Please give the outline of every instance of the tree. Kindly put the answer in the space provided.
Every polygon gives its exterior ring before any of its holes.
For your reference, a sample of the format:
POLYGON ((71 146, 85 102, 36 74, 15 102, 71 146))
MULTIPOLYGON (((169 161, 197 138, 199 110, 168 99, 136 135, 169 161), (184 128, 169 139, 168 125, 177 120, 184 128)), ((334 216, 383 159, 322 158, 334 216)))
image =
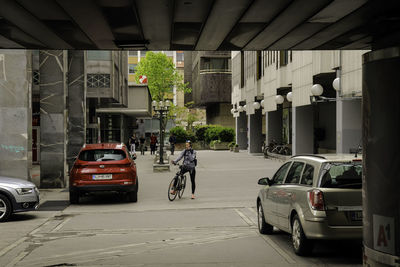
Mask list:
POLYGON ((171 118, 174 118, 177 124, 181 124, 184 123, 186 124, 186 130, 189 131, 193 131, 193 123, 199 120, 200 119, 200 115, 197 110, 193 108, 193 102, 189 102, 183 107, 181 107, 173 105, 171 107, 171 118))
POLYGON ((159 101, 163 101, 167 96, 173 92, 174 85, 178 91, 183 91, 190 94, 191 90, 185 82, 184 84, 182 75, 177 71, 172 60, 163 53, 155 53, 150 51, 146 53, 146 57, 139 62, 136 69, 136 82, 139 83, 139 79, 141 75, 145 75, 147 77, 149 90, 153 100, 159 101))

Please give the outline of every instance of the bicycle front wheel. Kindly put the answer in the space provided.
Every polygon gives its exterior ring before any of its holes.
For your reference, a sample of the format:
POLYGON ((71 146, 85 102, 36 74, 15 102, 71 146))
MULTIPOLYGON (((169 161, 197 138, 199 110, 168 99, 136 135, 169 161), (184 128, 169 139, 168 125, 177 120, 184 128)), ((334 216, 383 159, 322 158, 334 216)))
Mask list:
POLYGON ((177 179, 175 176, 171 181, 168 188, 168 199, 171 201, 173 201, 176 197, 178 193, 175 187, 174 188, 175 179, 177 179), (174 192, 176 194, 171 194, 174 192))
POLYGON ((181 198, 184 192, 186 184, 186 177, 185 175, 181 177, 181 184, 180 189, 178 193, 179 198, 181 198))

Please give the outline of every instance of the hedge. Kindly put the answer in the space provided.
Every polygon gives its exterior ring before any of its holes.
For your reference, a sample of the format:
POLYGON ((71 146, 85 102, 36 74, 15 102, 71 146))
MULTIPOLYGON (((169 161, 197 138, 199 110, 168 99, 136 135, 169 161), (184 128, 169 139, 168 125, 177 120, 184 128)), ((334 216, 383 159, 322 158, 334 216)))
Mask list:
POLYGON ((205 125, 201 126, 195 126, 195 132, 187 131, 182 127, 178 126, 170 129, 170 133, 173 133, 176 137, 178 143, 183 143, 187 140, 191 140, 192 142, 199 141, 204 141, 208 143, 214 140, 218 140, 222 142, 230 142, 234 141, 235 134, 234 129, 220 126, 221 125, 205 125))

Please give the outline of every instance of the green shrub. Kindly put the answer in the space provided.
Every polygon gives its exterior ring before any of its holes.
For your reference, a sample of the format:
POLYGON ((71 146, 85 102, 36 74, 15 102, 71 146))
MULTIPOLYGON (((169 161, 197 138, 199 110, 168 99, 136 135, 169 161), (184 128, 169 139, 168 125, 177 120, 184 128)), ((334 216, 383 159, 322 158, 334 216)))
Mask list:
POLYGON ((224 128, 220 131, 219 136, 219 140, 221 140, 223 142, 232 142, 234 140, 235 134, 234 129, 232 128, 224 128))
POLYGON ((222 126, 214 125, 212 126, 210 126, 205 132, 205 141, 209 143, 210 142, 214 140, 219 140, 220 138, 220 134, 223 128, 222 126))
POLYGON ((233 141, 229 143, 228 146, 230 148, 235 147, 236 143, 233 141))
POLYGON ((186 130, 182 127, 181 126, 177 126, 170 129, 170 134, 174 134, 176 138, 176 142, 179 143, 183 143, 187 140, 188 136, 188 134, 186 130))
POLYGON ((210 143, 210 145, 211 147, 215 145, 216 144, 218 144, 222 142, 219 140, 212 140, 210 143))
POLYGON ((191 131, 187 131, 186 136, 186 140, 184 141, 189 140, 193 143, 194 142, 196 142, 196 138, 197 140, 195 133, 194 133, 191 131))
POLYGON ((195 134, 198 141, 205 141, 206 139, 206 134, 205 136, 206 130, 211 126, 209 125, 199 125, 194 127, 195 129, 195 134))

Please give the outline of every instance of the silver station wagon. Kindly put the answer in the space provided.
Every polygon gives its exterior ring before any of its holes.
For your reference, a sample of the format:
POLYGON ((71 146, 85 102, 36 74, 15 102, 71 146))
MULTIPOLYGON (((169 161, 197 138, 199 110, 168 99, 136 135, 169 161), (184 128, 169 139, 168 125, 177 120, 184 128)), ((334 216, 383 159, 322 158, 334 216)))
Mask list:
POLYGON ((260 191, 257 199, 258 219, 258 227, 261 234, 272 234, 274 226, 292 235, 292 242, 295 253, 299 255, 306 255, 312 252, 313 240, 320 239, 362 239, 362 160, 352 155, 306 155, 293 157, 281 166, 272 178, 261 178, 257 183, 264 186, 260 191))

